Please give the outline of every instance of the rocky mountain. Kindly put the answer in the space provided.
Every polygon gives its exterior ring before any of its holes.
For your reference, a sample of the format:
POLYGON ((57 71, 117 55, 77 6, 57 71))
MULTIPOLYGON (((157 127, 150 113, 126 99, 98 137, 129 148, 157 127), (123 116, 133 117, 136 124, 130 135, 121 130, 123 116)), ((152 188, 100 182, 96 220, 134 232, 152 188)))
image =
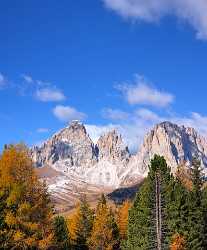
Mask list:
POLYGON ((127 168, 130 158, 130 154, 128 149, 124 144, 121 136, 114 130, 100 137, 96 145, 94 145, 87 132, 83 124, 77 121, 73 121, 70 125, 54 135, 40 147, 34 147, 31 152, 32 158, 37 168, 40 167, 48 166, 57 171, 62 173, 69 178, 72 178, 83 181, 87 183, 105 187, 119 187, 124 180, 124 174, 127 168))
POLYGON ((148 165, 152 157, 156 154, 163 155, 174 174, 179 164, 191 165, 192 158, 195 156, 201 160, 204 169, 207 169, 207 141, 192 128, 187 128, 168 122, 164 122, 155 126, 145 137, 143 143, 135 155, 131 155, 120 134, 114 130, 101 136, 96 145, 92 141, 83 124, 77 121, 73 121, 70 125, 55 134, 48 140, 39 147, 34 147, 31 151, 32 158, 36 167, 44 174, 40 175, 49 183, 49 190, 59 199, 68 201, 69 197, 74 197, 78 193, 83 193, 90 190, 90 194, 106 191, 111 191, 117 188, 133 186, 141 181, 148 174, 148 165))
POLYGON ((205 138, 201 136, 192 128, 188 128, 167 122, 163 122, 163 123, 156 125, 145 137, 143 145, 140 148, 136 156, 136 165, 138 165, 141 172, 145 175, 148 170, 148 165, 150 160, 154 154, 158 154, 164 156, 173 173, 175 173, 178 165, 183 164, 190 167, 193 157, 199 158, 204 169, 205 172, 207 168, 207 142, 205 138))

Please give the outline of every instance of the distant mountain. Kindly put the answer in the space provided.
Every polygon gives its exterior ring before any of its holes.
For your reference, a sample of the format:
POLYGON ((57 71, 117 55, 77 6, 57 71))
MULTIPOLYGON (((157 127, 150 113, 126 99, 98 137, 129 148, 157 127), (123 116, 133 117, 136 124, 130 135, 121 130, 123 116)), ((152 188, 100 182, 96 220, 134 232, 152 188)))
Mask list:
POLYGON ((207 166, 207 142, 205 138, 198 134, 194 128, 188 128, 167 122, 163 122, 155 126, 145 137, 144 142, 136 156, 137 160, 136 164, 138 165, 141 171, 145 174, 148 170, 148 165, 151 158, 156 154, 164 156, 168 164, 171 168, 172 173, 176 173, 177 166, 183 164, 190 167, 192 162, 193 157, 198 157, 201 161, 202 167, 204 168, 204 172, 206 172, 207 166))
POLYGON ((62 200, 68 201, 78 194, 86 192, 93 194, 104 191, 108 192, 121 187, 129 187, 141 182, 148 172, 148 166, 152 157, 156 154, 163 155, 174 174, 178 165, 183 164, 190 166, 193 157, 196 156, 201 160, 203 168, 207 170, 207 141, 192 128, 187 128, 168 122, 164 122, 155 126, 145 137, 143 143, 136 155, 131 155, 127 146, 123 143, 121 135, 115 130, 105 134, 100 137, 96 145, 92 141, 83 124, 77 121, 73 121, 70 125, 55 134, 39 147, 34 147, 31 151, 33 161, 39 172, 44 173, 40 175, 47 181, 52 194, 62 200))

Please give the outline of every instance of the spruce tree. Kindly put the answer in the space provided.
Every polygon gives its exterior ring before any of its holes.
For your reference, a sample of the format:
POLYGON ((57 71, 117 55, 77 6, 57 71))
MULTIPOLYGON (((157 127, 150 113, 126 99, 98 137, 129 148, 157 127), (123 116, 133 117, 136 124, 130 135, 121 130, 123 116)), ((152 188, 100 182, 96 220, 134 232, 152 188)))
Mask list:
POLYGON ((71 249, 69 235, 66 222, 63 216, 59 216, 55 217, 53 224, 54 238, 54 242, 58 249, 63 250, 69 250, 71 249))
POLYGON ((135 199, 134 203, 132 207, 129 211, 128 232, 128 237, 127 241, 123 243, 123 249, 130 250, 141 250, 156 249, 158 246, 158 242, 156 228, 157 227, 156 220, 156 180, 159 180, 160 188, 159 193, 160 191, 161 213, 162 217, 161 230, 162 237, 161 238, 161 242, 163 249, 169 249, 169 241, 167 237, 169 232, 167 221, 167 199, 169 199, 165 193, 171 191, 171 185, 170 185, 173 180, 172 176, 164 158, 160 156, 155 155, 151 162, 149 169, 148 177, 145 179, 144 183, 138 192, 135 199))
POLYGON ((88 240, 91 234, 93 223, 93 221, 94 217, 93 212, 89 206, 89 205, 86 199, 86 195, 81 198, 80 209, 80 214, 77 231, 76 244, 75 249, 80 250, 87 250, 88 248, 88 240))
POLYGON ((192 181, 193 185, 192 192, 190 192, 189 198, 188 203, 189 201, 189 207, 188 228, 188 238, 187 240, 189 249, 194 250, 201 250, 205 249, 204 246, 205 239, 204 218, 204 213, 202 205, 202 194, 203 176, 201 168, 200 161, 196 159, 193 159, 192 164, 192 181))

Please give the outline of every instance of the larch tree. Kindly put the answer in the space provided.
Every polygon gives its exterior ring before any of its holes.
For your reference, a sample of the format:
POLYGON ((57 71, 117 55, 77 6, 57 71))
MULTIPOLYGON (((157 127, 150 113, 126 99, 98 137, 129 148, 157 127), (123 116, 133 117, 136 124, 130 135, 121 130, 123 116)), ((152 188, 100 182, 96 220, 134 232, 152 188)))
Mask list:
POLYGON ((127 235, 128 219, 129 209, 131 206, 131 202, 127 200, 128 201, 124 201, 124 203, 119 207, 117 217, 117 222, 119 229, 120 234, 120 238, 121 240, 125 240, 127 239, 127 235))
POLYGON ((44 249, 45 246, 50 244, 50 240, 52 239, 51 230, 52 208, 45 184, 39 181, 33 170, 33 165, 27 149, 24 145, 12 145, 5 148, 0 158, 0 198, 1 202, 0 209, 0 244, 4 249, 19 248, 21 249, 34 248, 44 249))
POLYGON ((74 214, 68 218, 68 222, 69 234, 71 238, 73 246, 74 249, 79 250, 87 250, 88 248, 88 241, 90 237, 92 229, 93 224, 94 214, 87 201, 86 196, 82 196, 84 197, 81 197, 80 204, 78 204, 76 210, 74 214))
POLYGON ((186 246, 186 242, 185 237, 177 233, 174 236, 173 234, 172 241, 172 242, 170 246, 170 250, 187 250, 186 246))
POLYGON ((94 250, 108 250, 119 249, 119 234, 118 227, 115 220, 114 215, 110 208, 108 206, 106 200, 104 196, 102 196, 102 197, 99 203, 98 203, 95 217, 92 230, 91 236, 89 242, 89 249, 94 250))

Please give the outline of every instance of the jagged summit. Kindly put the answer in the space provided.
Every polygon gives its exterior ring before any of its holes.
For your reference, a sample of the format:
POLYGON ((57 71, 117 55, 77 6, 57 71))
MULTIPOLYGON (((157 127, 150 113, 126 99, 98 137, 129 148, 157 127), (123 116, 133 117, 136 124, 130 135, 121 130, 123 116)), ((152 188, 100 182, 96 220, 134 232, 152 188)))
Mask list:
POLYGON ((139 150, 135 155, 130 155, 128 148, 123 142, 122 137, 115 129, 100 136, 96 144, 93 143, 85 128, 84 124, 78 121, 72 121, 70 125, 56 133, 40 147, 34 147, 31 151, 32 157, 34 162, 37 167, 41 167, 48 166, 65 176, 60 179, 61 185, 64 177, 70 185, 77 186, 80 181, 92 185, 115 188, 123 186, 129 186, 135 184, 147 175, 148 171, 148 166, 152 157, 156 154, 164 156, 173 173, 175 173, 178 165, 184 163, 190 167, 192 159, 195 155, 200 158, 204 168, 207 169, 207 145, 206 140, 195 131, 195 129, 177 125, 167 121, 158 124, 145 136, 144 141, 139 150))
POLYGON ((207 145, 206 141, 203 137, 198 134, 194 128, 187 128, 184 126, 179 126, 170 122, 163 122, 158 124, 145 136, 143 145, 141 147, 137 155, 137 164, 143 167, 142 168, 143 172, 147 172, 149 160, 156 154, 163 155, 165 158, 169 166, 171 166, 172 172, 176 171, 178 165, 184 162, 190 167, 193 157, 199 157, 203 166, 203 167, 207 167, 207 163, 206 159, 207 153, 207 145))

